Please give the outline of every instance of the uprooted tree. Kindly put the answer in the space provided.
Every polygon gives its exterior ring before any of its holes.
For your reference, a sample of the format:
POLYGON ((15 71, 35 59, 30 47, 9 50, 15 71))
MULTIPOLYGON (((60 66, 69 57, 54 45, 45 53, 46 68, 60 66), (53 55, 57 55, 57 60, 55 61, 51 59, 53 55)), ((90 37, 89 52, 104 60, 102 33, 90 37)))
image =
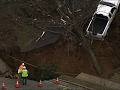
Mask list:
POLYGON ((86 2, 83 0, 83 2, 82 2, 78 0, 64 0, 64 1, 63 5, 60 1, 57 0, 56 2, 58 6, 58 9, 57 10, 61 17, 61 19, 65 25, 68 24, 72 27, 70 31, 73 30, 72 34, 73 33, 78 39, 78 40, 84 47, 87 51, 92 61, 94 69, 95 69, 98 74, 101 74, 101 70, 99 66, 95 55, 90 45, 85 37, 84 33, 83 32, 83 26, 87 23, 93 12, 95 10, 98 3, 98 1, 90 0, 92 1, 86 1, 86 2), (74 32, 77 32, 77 34, 75 33, 74 32), (79 4, 81 3, 82 5, 79 4))
MULTIPOLYGON (((84 46, 84 47, 88 53, 90 57, 93 64, 93 66, 97 73, 100 74, 102 73, 97 60, 95 54, 92 49, 91 46, 90 42, 86 39, 85 35, 83 30, 85 25, 90 19, 90 18, 96 9, 97 6, 99 2, 99 0, 48 0, 38 0, 34 1, 30 0, 28 3, 22 4, 22 8, 19 8, 19 13, 15 14, 13 10, 10 7, 9 10, 9 14, 15 22, 19 23, 18 24, 23 26, 26 27, 25 25, 27 25, 24 23, 28 23, 31 24, 36 27, 41 29, 46 30, 45 28, 47 25, 42 26, 41 21, 40 22, 36 21, 38 22, 33 21, 35 20, 39 17, 40 18, 44 18, 48 17, 52 19, 49 19, 49 22, 45 21, 43 22, 49 23, 53 22, 55 23, 59 23, 61 26, 66 27, 67 32, 71 33, 74 37, 75 36, 79 43, 84 46), (53 15, 52 17, 54 11, 55 13, 54 17, 53 15), (57 15, 56 13, 57 10, 57 15), (19 16, 21 17, 18 17, 19 16)), ((38 35, 37 33, 36 35, 38 35)))

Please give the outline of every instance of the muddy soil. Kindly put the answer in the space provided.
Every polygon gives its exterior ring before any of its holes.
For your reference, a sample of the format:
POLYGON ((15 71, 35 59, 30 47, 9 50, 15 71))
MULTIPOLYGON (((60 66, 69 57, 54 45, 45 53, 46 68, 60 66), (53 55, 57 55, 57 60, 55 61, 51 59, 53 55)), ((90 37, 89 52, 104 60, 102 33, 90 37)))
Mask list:
MULTIPOLYGON (((82 72, 98 76, 94 69, 91 61, 90 58, 85 50, 82 45, 80 45, 76 42, 74 37, 69 41, 68 39, 67 41, 63 35, 58 41, 53 44, 50 44, 48 45, 32 51, 24 53, 20 53, 20 48, 16 46, 12 48, 11 52, 13 53, 9 54, 13 57, 14 57, 14 59, 2 54, 1 57, 4 58, 7 64, 12 67, 14 72, 17 72, 17 70, 21 62, 26 62, 27 69, 30 71, 30 76, 31 78, 35 78, 35 71, 34 67, 30 65, 30 64, 34 65, 41 65, 48 62, 51 63, 55 64, 58 68, 58 72, 60 72, 63 74, 76 75, 82 72), (29 63, 28 65, 27 63, 29 63)), ((120 64, 120 23, 120 17, 119 19, 120 12, 118 12, 110 28, 109 27, 108 35, 106 36, 104 41, 95 41, 95 39, 91 45, 95 53, 99 64, 101 69, 102 69, 102 74, 99 76, 101 77, 110 79, 109 78, 114 75, 115 72, 119 72, 120 64)), ((2 21, 0 22, 3 27, 3 25, 4 24, 5 27, 7 24, 8 32, 11 27, 9 27, 9 25, 11 26, 11 22, 4 18, 1 18, 2 21), (4 23, 2 22, 3 20, 4 22, 4 23)), ((16 39, 14 38, 9 39, 5 39, 9 41, 6 42, 16 39)), ((4 43, 0 44, 4 46, 6 44, 4 43)), ((2 32, 3 29, 1 27, 0 31, 2 32)), ((10 45, 12 45, 11 42, 10 45)), ((10 35, 9 38, 11 37, 10 35)), ((7 36, 6 38, 8 38, 7 36)))

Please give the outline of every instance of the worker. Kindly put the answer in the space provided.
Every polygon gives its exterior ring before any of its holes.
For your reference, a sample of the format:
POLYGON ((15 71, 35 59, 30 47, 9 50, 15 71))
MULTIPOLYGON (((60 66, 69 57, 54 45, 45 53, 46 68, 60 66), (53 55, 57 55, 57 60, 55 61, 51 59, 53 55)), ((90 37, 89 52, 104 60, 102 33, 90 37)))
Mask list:
POLYGON ((23 62, 19 67, 19 69, 23 70, 23 68, 25 64, 23 62))
POLYGON ((22 84, 25 85, 26 85, 27 81, 28 73, 29 73, 25 66, 24 65, 22 72, 22 84))
POLYGON ((21 82, 22 72, 24 65, 24 63, 23 63, 19 66, 18 73, 18 82, 20 83, 21 82))

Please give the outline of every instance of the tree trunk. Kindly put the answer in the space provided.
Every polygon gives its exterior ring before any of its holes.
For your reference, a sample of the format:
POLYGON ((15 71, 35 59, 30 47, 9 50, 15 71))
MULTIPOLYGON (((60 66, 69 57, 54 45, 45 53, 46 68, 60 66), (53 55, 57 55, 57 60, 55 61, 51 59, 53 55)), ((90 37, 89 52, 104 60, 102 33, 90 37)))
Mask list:
POLYGON ((60 9, 62 5, 59 1, 60 0, 56 0, 56 2, 59 7, 58 9, 57 9, 61 17, 62 15, 67 21, 67 22, 71 23, 72 26, 73 24, 73 28, 78 34, 76 36, 81 44, 81 40, 84 47, 87 51, 90 57, 93 64, 93 67, 99 76, 101 73, 102 73, 97 61, 96 57, 90 45, 87 41, 87 39, 86 39, 84 34, 83 33, 83 29, 81 25, 80 27, 76 21, 75 22, 74 15, 74 4, 72 1, 73 6, 72 4, 72 13, 73 19, 68 18, 66 14, 60 10, 60 9))
POLYGON ((87 51, 90 57, 93 64, 93 68, 94 68, 98 75, 100 75, 102 72, 99 65, 95 55, 90 45, 87 41, 87 40, 84 35, 80 27, 76 24, 75 25, 75 30, 79 33, 79 37, 81 41, 82 39, 82 43, 84 47, 87 51))

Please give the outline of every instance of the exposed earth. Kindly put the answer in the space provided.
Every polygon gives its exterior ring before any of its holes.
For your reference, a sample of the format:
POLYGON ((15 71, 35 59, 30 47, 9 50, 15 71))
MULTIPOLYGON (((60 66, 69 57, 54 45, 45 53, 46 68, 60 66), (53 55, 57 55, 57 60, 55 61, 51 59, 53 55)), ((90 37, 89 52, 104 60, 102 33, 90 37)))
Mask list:
MULTIPOLYGON (((77 75, 82 72, 88 73, 89 74, 98 76, 96 72, 92 66, 92 62, 91 62, 90 58, 87 53, 83 47, 83 46, 78 44, 74 37, 69 37, 72 39, 66 39, 66 37, 62 36, 61 36, 57 42, 48 45, 32 51, 24 53, 19 53, 20 49, 18 46, 14 46, 11 50, 11 56, 17 58, 15 59, 11 58, 6 56, 7 55, 1 54, 1 57, 6 60, 4 61, 17 72, 18 66, 22 63, 19 61, 17 61, 17 59, 27 62, 26 64, 27 68, 30 72, 30 78, 34 78, 35 74, 34 71, 34 67, 31 67, 33 66, 27 64, 28 63, 32 64, 35 65, 41 65, 47 62, 55 64, 58 68, 58 72, 61 72, 61 74, 68 73, 66 74, 73 75, 77 75)), ((102 74, 99 76, 101 77, 109 79, 116 73, 120 72, 120 31, 120 10, 116 15, 112 24, 108 31, 108 35, 106 36, 104 41, 96 41, 95 39, 91 45, 94 51, 98 61, 101 69, 102 69, 102 74)), ((1 22, 0 21, 0 26, 2 26, 0 30, 0 32, 1 34, 3 30, 5 31, 3 35, 7 32, 10 31, 11 34, 12 30, 15 30, 8 26, 12 24, 11 23, 7 18, 0 18, 1 22)), ((16 40, 16 38, 12 38, 11 40, 9 39, 8 41, 16 40)), ((9 33, 7 37, 7 38, 11 37, 9 33)), ((1 5, 1 8, 6 7, 1 5)), ((3 45, 3 44, 4 43, 0 44, 3 45)), ((10 45, 12 44, 10 43, 9 43, 10 45)), ((14 34, 16 34, 15 32, 14 34)))

